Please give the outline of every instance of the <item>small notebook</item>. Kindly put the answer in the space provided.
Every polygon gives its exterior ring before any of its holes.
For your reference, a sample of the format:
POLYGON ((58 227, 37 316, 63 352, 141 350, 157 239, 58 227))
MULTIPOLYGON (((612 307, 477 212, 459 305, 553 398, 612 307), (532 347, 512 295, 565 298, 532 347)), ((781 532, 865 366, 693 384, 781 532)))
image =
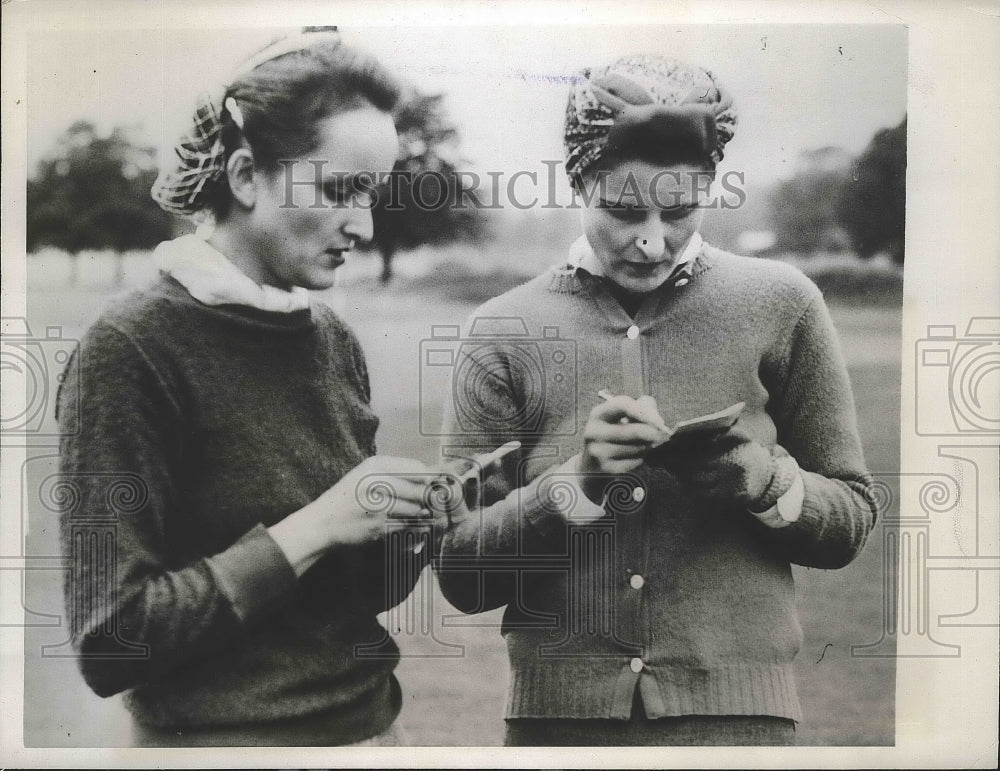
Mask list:
POLYGON ((720 411, 681 421, 672 428, 668 427, 667 431, 663 432, 664 438, 661 444, 665 443, 679 436, 691 435, 704 432, 724 432, 735 424, 745 406, 745 402, 738 402, 720 411))
POLYGON ((726 430, 734 425, 745 406, 745 402, 739 402, 720 411, 679 422, 670 432, 670 438, 680 435, 705 431, 721 431, 726 430))

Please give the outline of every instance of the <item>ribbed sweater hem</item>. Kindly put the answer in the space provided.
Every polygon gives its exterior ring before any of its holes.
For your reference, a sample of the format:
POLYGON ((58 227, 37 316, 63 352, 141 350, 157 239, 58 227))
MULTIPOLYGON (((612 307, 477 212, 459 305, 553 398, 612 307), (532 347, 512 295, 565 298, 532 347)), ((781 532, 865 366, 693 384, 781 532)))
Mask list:
POLYGON ((400 687, 394 676, 390 675, 377 689, 363 695, 352 703, 291 718, 273 720, 249 721, 233 725, 190 727, 163 727, 146 723, 142 714, 133 712, 133 738, 137 746, 338 746, 362 741, 385 731, 395 720, 401 709, 400 687))
POLYGON ((801 721, 802 717, 791 664, 731 663, 700 670, 670 665, 646 665, 639 674, 631 670, 628 657, 603 659, 574 658, 527 665, 513 665, 506 718, 583 718, 630 719, 633 689, 640 686, 647 716, 651 718, 691 715, 768 715, 801 721))

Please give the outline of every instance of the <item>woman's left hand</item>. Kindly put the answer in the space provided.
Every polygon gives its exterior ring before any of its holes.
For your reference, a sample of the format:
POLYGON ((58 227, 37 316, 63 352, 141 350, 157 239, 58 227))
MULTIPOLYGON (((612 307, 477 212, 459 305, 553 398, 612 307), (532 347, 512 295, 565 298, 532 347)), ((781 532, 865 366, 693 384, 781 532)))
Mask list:
POLYGON ((723 433, 704 436, 695 434, 673 440, 657 452, 661 465, 674 473, 702 499, 723 503, 733 503, 745 508, 753 508, 754 503, 761 499, 771 484, 775 471, 774 459, 770 451, 739 428, 734 427, 723 433))

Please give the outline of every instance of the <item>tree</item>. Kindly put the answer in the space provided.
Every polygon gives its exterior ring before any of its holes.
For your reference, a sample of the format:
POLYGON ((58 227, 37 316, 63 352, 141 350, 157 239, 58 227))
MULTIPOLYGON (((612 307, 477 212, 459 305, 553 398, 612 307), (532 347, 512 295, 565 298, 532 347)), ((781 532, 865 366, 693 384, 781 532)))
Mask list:
POLYGON ((473 203, 471 185, 458 169, 456 157, 457 131, 447 120, 443 108, 443 95, 426 95, 413 89, 407 98, 403 99, 394 116, 400 140, 400 156, 384 190, 373 207, 375 236, 374 245, 381 254, 382 264, 381 280, 384 285, 391 280, 393 260, 398 251, 428 244, 434 245, 458 241, 479 241, 487 230, 481 212, 473 203))
POLYGON ((838 207, 842 189, 848 180, 853 159, 845 150, 835 147, 826 147, 802 153, 792 178, 777 183, 771 197, 771 216, 777 241, 775 249, 808 254, 821 250, 838 250, 847 244, 838 207))
POLYGON ((850 236, 855 249, 862 258, 868 258, 881 251, 887 251, 897 265, 904 263, 906 148, 906 118, 898 126, 878 132, 858 159, 850 182, 843 187, 838 204, 839 216, 850 236))
POLYGON ((160 209, 151 198, 149 191, 157 175, 154 149, 137 143, 129 130, 118 127, 107 137, 99 137, 94 125, 86 121, 77 121, 58 140, 54 153, 42 160, 27 185, 26 241, 29 252, 47 244, 73 252, 85 249, 113 249, 120 252, 130 249, 149 248, 172 236, 173 227, 170 215, 160 209))

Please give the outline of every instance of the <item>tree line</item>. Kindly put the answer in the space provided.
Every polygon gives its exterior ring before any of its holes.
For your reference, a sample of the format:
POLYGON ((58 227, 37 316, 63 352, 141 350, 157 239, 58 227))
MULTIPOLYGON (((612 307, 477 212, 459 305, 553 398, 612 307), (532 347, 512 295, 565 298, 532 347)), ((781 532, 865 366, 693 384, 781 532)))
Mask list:
POLYGON ((804 153, 792 177, 778 184, 772 192, 770 217, 776 237, 775 250, 808 254, 820 251, 853 251, 864 260, 885 252, 897 265, 904 262, 906 150, 906 118, 898 126, 878 131, 861 154, 854 158, 840 148, 830 147, 804 153))
MULTIPOLYGON (((27 183, 27 248, 29 253, 47 245, 75 253, 87 249, 133 250, 150 248, 184 230, 185 225, 160 209, 148 194, 157 174, 156 150, 144 143, 136 130, 119 127, 103 137, 89 121, 77 121, 59 138, 52 152, 41 161, 27 183)), ((773 251, 804 253, 849 249, 865 259, 884 251, 902 265, 905 210, 906 119, 896 127, 879 131, 860 155, 854 158, 837 147, 806 152, 792 177, 777 184, 771 191, 763 221, 750 227, 770 224, 775 236, 773 251)), ((440 197, 429 188, 438 187, 442 200, 457 200, 466 192, 458 153, 458 132, 448 119, 441 95, 427 95, 412 87, 395 114, 400 138, 400 158, 389 181, 393 188, 379 197, 373 212, 376 237, 373 247, 382 256, 382 282, 391 280, 393 262, 399 251, 457 241, 480 242, 489 232, 489 222, 476 207, 430 207, 413 205, 413 191, 420 190, 423 199, 440 197)))

